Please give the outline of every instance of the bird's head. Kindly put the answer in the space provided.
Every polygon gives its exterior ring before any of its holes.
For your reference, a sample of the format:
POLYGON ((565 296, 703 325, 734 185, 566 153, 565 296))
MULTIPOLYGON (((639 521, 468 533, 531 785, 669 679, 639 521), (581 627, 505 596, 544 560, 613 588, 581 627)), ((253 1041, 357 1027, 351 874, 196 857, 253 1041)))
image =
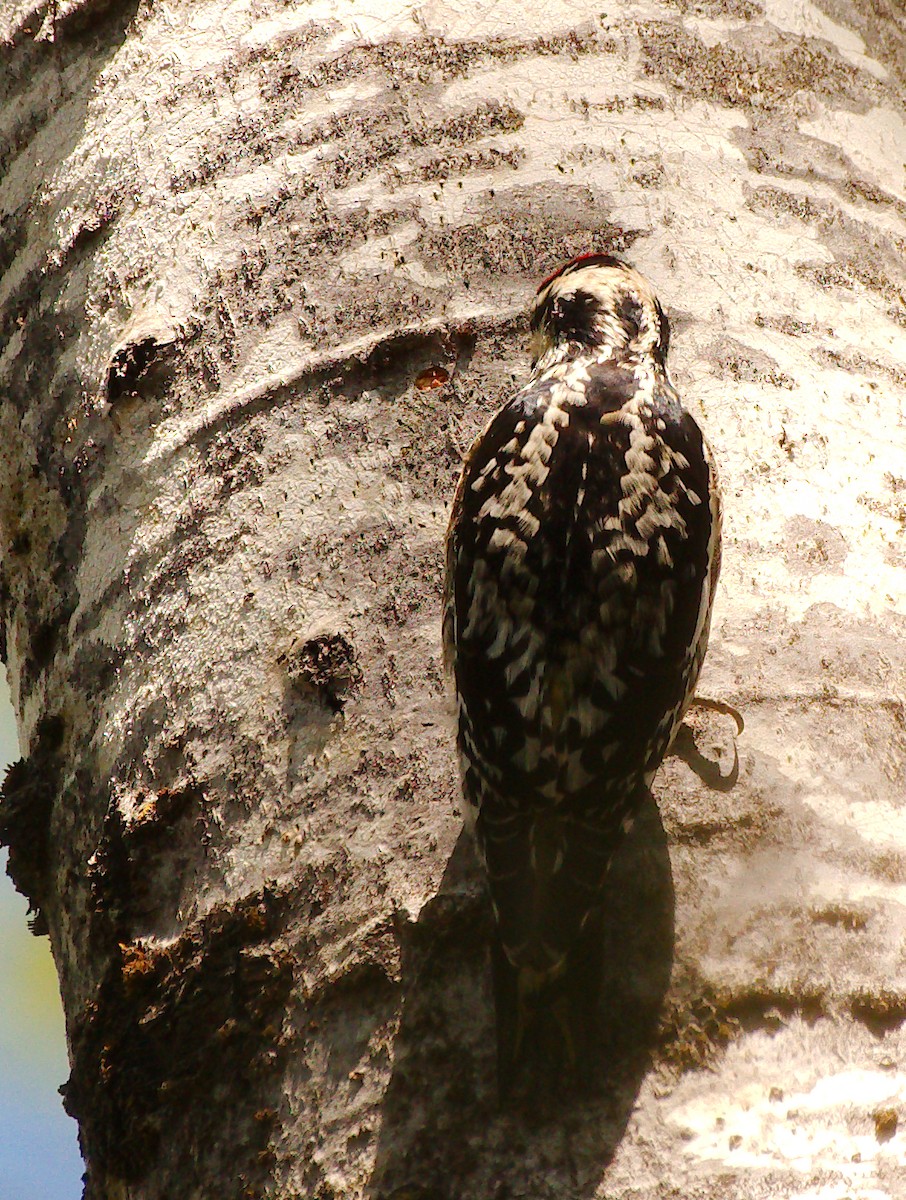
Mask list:
POLYGON ((670 333, 666 315, 647 280, 633 268, 614 256, 603 254, 589 254, 572 259, 541 283, 531 311, 532 351, 533 365, 554 348, 561 354, 597 354, 609 347, 614 358, 654 359, 663 367, 666 358, 670 333))

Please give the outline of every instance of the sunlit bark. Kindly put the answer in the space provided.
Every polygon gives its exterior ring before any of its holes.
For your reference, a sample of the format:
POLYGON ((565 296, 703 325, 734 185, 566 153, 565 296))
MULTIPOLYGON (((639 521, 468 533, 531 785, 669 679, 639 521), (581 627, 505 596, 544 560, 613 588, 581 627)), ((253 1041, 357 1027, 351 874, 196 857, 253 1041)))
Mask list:
POLYGON ((606 4, 373 0, 6 3, 0 9, 0 498, 6 657, 26 756, 7 781, 0 817, 13 875, 49 936, 60 975, 72 1061, 66 1104, 79 1121, 90 1197, 631 1197, 871 1194, 894 1196, 903 1148, 906 958, 904 779, 904 238, 902 27, 895 0, 685 0, 606 4), (526 1087, 511 1109, 496 1109, 483 892, 460 822, 450 720, 439 660, 439 601, 443 530, 463 447, 526 373, 524 312, 535 283, 566 257, 592 248, 625 254, 654 282, 673 321, 673 377, 716 446, 726 495, 725 564, 702 691, 739 706, 747 720, 735 789, 710 788, 675 758, 615 872, 608 917, 610 974, 598 1092, 526 1087))

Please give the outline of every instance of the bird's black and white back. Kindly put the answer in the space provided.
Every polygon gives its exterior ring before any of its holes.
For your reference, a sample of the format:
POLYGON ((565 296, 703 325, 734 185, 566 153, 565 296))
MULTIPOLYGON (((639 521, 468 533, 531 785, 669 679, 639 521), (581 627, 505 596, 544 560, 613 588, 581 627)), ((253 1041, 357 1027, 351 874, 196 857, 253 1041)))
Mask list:
POLYGON ((458 742, 464 793, 487 872, 496 925, 494 957, 501 1076, 506 1083, 534 1006, 569 969, 598 905, 608 866, 684 715, 704 658, 720 552, 720 497, 713 461, 698 425, 682 405, 665 372, 670 326, 644 277, 612 256, 592 255, 573 260, 540 286, 532 312, 534 368, 530 382, 496 414, 467 455, 448 532, 444 640, 458 700, 458 742))

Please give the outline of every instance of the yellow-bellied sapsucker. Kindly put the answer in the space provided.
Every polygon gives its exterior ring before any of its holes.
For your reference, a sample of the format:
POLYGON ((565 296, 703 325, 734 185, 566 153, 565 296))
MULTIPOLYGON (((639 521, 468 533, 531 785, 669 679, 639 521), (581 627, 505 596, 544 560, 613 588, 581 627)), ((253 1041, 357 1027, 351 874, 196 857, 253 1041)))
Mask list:
POLYGON ((501 1088, 507 1087, 527 1029, 542 1008, 552 1008, 570 1059, 582 1048, 569 1011, 555 1012, 573 962, 589 953, 588 937, 610 863, 685 713, 704 659, 720 555, 721 503, 713 459, 699 427, 683 406, 666 373, 669 323, 648 282, 630 266, 609 255, 593 254, 572 260, 541 284, 532 310, 533 374, 527 385, 495 415, 468 453, 453 506, 448 542, 443 641, 458 700, 458 743, 465 799, 487 873, 496 929, 492 948, 501 1088))

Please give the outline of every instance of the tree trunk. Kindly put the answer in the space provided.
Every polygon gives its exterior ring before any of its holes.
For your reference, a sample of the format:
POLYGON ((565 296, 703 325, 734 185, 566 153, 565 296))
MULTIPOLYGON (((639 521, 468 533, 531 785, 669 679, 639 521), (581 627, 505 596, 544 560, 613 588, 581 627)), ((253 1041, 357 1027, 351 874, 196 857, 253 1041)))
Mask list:
MULTIPOLYGON (((906 1114, 906 776, 904 334, 903 31, 898 0, 666 0, 601 6, 384 2, 6 0, 1 6, 0 474, 5 650, 26 758, 9 772, 0 818, 13 876, 50 938, 61 981, 72 1067, 65 1103, 78 1120, 91 1200, 199 1197, 610 1197, 901 1196, 906 1114), (735 788, 671 758, 614 873, 607 918, 609 976, 592 1094, 530 1077, 508 1108, 496 1107, 484 892, 470 845, 461 838, 452 728, 439 661, 439 598, 445 518, 464 447, 526 375, 525 310, 534 285, 566 257, 591 249, 623 253, 653 281, 673 321, 673 380, 702 415, 721 467, 726 501, 725 565, 702 692, 739 707, 747 718, 735 788)), ((695 714, 697 754, 710 761, 729 740, 727 718, 695 714)))

